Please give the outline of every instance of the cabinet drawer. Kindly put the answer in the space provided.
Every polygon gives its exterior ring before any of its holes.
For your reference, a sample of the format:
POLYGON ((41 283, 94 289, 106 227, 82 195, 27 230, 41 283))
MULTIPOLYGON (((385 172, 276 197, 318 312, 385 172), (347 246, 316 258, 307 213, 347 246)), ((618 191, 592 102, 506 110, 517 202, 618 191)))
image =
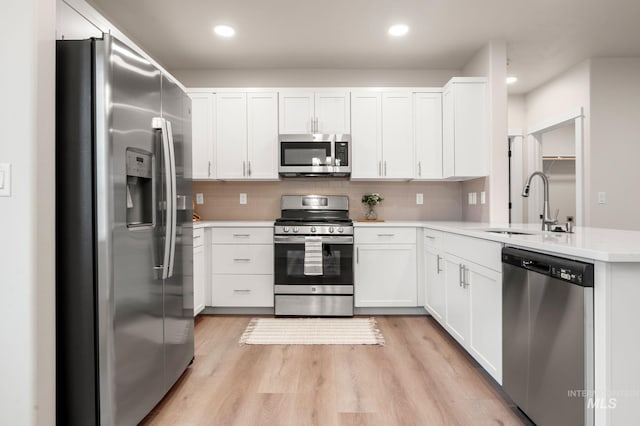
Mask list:
POLYGON ((272 274, 274 261, 273 245, 212 245, 212 256, 213 274, 272 274))
POLYGON ((222 307, 272 307, 274 295, 273 290, 273 275, 213 275, 212 298, 212 305, 222 307))
POLYGON ((444 241, 445 237, 445 233, 440 231, 425 228, 423 231, 425 247, 429 247, 437 249, 443 249, 445 244, 444 241))
POLYGON ((354 235, 354 240, 355 244, 416 244, 416 228, 376 227, 374 228, 355 228, 354 235))
POLYGON ((195 248, 204 245, 204 231, 203 227, 198 229, 194 229, 193 232, 193 247, 195 248))
POLYGON ((237 228, 212 228, 212 244, 273 244, 273 228, 257 228, 239 227, 237 228))
POLYGON ((502 244, 500 243, 454 234, 446 234, 445 239, 445 251, 451 254, 466 260, 497 271, 501 271, 501 254, 502 244))

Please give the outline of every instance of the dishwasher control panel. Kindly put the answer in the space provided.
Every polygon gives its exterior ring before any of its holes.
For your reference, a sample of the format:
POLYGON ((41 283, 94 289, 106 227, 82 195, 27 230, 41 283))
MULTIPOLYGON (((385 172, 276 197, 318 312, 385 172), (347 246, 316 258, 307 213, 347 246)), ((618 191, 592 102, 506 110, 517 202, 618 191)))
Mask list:
POLYGON ((512 247, 504 247, 502 253, 502 263, 508 264, 564 281, 584 287, 592 287, 594 278, 593 268, 593 264, 530 251, 512 247))

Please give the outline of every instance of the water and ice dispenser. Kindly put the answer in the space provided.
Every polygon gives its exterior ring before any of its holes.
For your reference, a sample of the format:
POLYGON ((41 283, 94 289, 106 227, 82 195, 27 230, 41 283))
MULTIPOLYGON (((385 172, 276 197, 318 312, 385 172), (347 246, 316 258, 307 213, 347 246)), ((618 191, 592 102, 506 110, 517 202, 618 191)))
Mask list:
POLYGON ((131 228, 147 226, 153 226, 154 218, 153 157, 151 153, 144 152, 136 150, 127 149, 126 154, 126 215, 127 227, 131 228))

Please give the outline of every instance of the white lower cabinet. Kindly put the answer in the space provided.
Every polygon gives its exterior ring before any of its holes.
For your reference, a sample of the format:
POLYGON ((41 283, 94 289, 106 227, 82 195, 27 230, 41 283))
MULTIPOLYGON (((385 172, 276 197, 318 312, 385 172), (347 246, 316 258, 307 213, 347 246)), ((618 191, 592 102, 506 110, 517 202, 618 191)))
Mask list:
POLYGON ((502 383, 502 289, 501 252, 502 244, 464 236, 425 229, 424 251, 425 273, 425 308, 473 357, 498 383, 502 383))
POLYGON ((215 307, 273 307, 273 261, 274 257, 273 248, 273 228, 265 228, 241 227, 235 228, 226 227, 217 228, 213 227, 212 232, 211 260, 212 268, 211 305, 215 307))
POLYGON ((444 234, 440 232, 431 230, 424 230, 423 252, 424 260, 424 307, 433 317, 441 323, 444 321, 445 307, 445 284, 444 261, 443 252, 441 248, 444 238, 444 234))
POLYGON ((354 237, 355 247, 355 264, 354 277, 355 307, 418 307, 417 292, 416 228, 377 228, 356 228, 354 237))
POLYGON ((193 233, 193 300, 194 316, 198 315, 205 307, 205 291, 207 272, 207 266, 206 262, 204 236, 205 234, 204 229, 195 229, 193 233))

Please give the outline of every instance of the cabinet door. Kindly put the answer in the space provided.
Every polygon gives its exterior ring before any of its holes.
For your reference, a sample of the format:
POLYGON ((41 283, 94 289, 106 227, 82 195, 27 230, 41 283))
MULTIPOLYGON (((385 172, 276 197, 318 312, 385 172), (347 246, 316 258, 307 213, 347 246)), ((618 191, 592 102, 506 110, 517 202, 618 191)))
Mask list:
POLYGON ((356 246, 356 266, 354 275, 355 307, 417 307, 416 245, 384 245, 362 244, 356 246))
POLYGON ((351 125, 352 147, 352 179, 379 179, 382 174, 381 151, 382 132, 381 109, 381 94, 372 92, 352 92, 351 97, 351 125))
POLYGON ((216 170, 218 179, 245 179, 247 172, 246 156, 247 146, 247 102, 245 93, 226 93, 216 95, 216 170))
POLYGON ((250 180, 278 180, 277 163, 278 142, 277 93, 248 93, 247 98, 248 137, 247 142, 247 175, 250 180))
POLYGON ((209 93, 191 93, 190 96, 192 100, 192 155, 193 179, 210 179, 214 178, 213 169, 213 154, 214 150, 213 141, 214 101, 214 95, 209 93))
POLYGON ((463 275, 463 265, 459 259, 452 256, 446 255, 445 259, 445 327, 454 338, 462 345, 466 347, 469 325, 469 301, 467 289, 462 285, 463 275))
POLYGON ((326 134, 350 134, 350 100, 348 92, 319 92, 315 94, 315 113, 316 125, 315 132, 326 134))
POLYGON ((488 152, 485 83, 479 82, 453 82, 448 85, 443 94, 443 177, 467 177, 486 176, 488 172, 488 152))
POLYGON ((487 176, 488 156, 486 120, 485 83, 454 83, 454 129, 455 175, 463 177, 472 176, 487 176))
POLYGON ((437 179, 442 178, 443 170, 442 143, 443 145, 442 118, 442 93, 414 93, 414 119, 416 159, 416 179, 437 179))
POLYGON ((440 251, 426 247, 424 251, 425 261, 425 308, 440 323, 444 322, 445 304, 444 262, 440 251))
POLYGON ((312 132, 312 124, 314 117, 314 94, 311 92, 301 92, 297 93, 279 93, 279 133, 284 134, 307 134, 312 132))
POLYGON ((414 175, 414 151, 412 117, 412 95, 408 92, 401 92, 397 93, 382 93, 382 160, 383 178, 388 179, 411 179, 414 175))
POLYGON ((447 87, 444 91, 442 100, 443 114, 442 120, 443 132, 443 178, 451 177, 455 176, 455 172, 454 127, 454 102, 453 93, 451 87, 447 87))
POLYGON ((502 381, 502 274, 493 270, 474 264, 469 264, 468 275, 468 288, 470 307, 470 318, 469 349, 470 353, 494 378, 500 385, 502 381))
POLYGON ((203 310, 205 305, 205 296, 204 292, 205 288, 205 279, 206 275, 205 264, 205 251, 203 245, 194 248, 193 261, 193 270, 194 292, 193 299, 194 297, 194 316, 203 310))

